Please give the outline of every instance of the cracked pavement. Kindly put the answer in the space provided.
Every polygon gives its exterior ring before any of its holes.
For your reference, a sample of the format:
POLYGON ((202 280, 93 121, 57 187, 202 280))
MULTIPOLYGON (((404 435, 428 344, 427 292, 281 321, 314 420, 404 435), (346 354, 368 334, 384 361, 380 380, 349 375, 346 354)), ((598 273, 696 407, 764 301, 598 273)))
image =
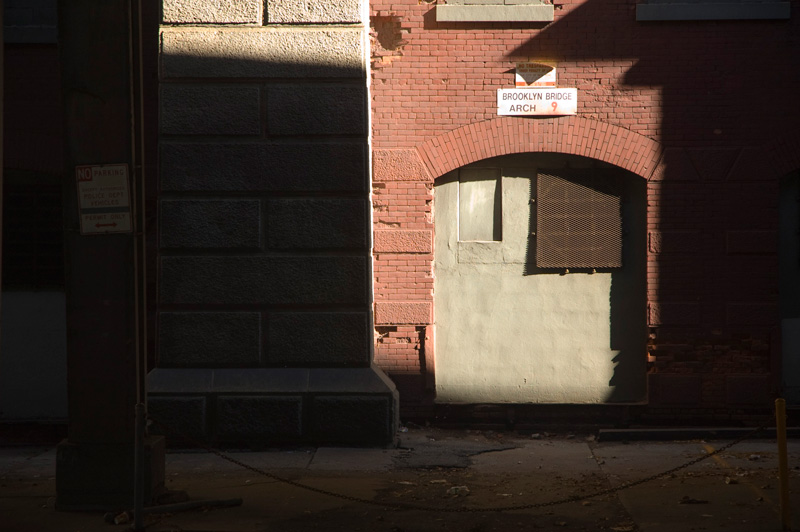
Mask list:
MULTIPOLYGON (((776 443, 772 440, 748 440, 718 455, 673 474, 623 491, 596 496, 591 495, 624 483, 661 472, 713 451, 726 441, 638 442, 596 442, 589 434, 540 434, 535 437, 506 432, 411 427, 399 435, 399 447, 388 449, 312 447, 231 453, 236 459, 309 486, 345 495, 347 499, 312 492, 261 476, 205 452, 169 452, 166 462, 166 487, 185 491, 191 500, 207 501, 242 497, 243 505, 230 508, 202 507, 193 511, 148 516, 148 531, 163 532, 361 531, 394 532, 545 530, 585 530, 666 532, 679 530, 780 531, 776 443), (582 499, 554 506, 546 503, 572 497, 582 499), (542 506, 507 511, 497 509, 532 505, 542 506), (415 505, 417 509, 397 509, 392 504, 415 505)), ((99 513, 55 512, 55 448, 10 447, 0 449, 0 528, 3 532, 96 531, 128 530, 127 525, 107 525, 99 513)), ((792 502, 800 502, 800 441, 789 441, 792 502)))

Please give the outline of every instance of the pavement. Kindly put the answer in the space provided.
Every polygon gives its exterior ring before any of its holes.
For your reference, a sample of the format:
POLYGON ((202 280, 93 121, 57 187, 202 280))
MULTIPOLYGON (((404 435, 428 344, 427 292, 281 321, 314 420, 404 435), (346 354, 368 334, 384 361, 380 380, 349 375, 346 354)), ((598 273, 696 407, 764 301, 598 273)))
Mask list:
MULTIPOLYGON (((445 429, 411 426, 401 431, 397 448, 299 448, 229 453, 232 458, 274 475, 264 476, 206 452, 170 451, 166 458, 166 488, 203 504, 189 511, 154 511, 146 516, 146 531, 160 532, 367 531, 371 532, 604 530, 619 532, 646 532, 710 530, 767 532, 782 530, 775 439, 748 440, 686 468, 619 491, 609 491, 624 484, 657 475, 719 449, 727 440, 643 441, 597 441, 594 434, 520 434, 509 432, 445 429), (216 508, 211 502, 241 498, 242 505, 216 508)), ((131 530, 122 509, 110 516, 124 522, 109 525, 100 513, 55 511, 55 449, 54 445, 0 447, 0 532, 107 532, 131 530)), ((790 502, 800 504, 800 440, 789 440, 790 502)))

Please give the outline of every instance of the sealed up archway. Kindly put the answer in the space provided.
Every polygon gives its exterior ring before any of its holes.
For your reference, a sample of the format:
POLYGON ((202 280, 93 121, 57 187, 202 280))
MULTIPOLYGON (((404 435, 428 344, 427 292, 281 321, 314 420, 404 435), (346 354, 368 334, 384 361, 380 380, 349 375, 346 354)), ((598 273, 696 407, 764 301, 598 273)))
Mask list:
POLYGON ((437 402, 496 403, 588 403, 645 401, 646 395, 646 209, 644 180, 615 166, 578 156, 543 153, 500 156, 464 166, 437 179, 435 190, 435 283, 434 287, 436 394, 437 402))

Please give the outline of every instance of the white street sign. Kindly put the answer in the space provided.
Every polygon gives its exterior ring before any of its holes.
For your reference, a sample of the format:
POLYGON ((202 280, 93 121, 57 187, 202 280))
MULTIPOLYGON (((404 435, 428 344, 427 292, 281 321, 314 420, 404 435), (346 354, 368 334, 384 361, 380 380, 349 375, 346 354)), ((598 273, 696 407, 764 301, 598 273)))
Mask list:
POLYGON ((522 89, 497 89, 497 114, 503 116, 554 116, 577 115, 577 88, 524 88, 522 89))

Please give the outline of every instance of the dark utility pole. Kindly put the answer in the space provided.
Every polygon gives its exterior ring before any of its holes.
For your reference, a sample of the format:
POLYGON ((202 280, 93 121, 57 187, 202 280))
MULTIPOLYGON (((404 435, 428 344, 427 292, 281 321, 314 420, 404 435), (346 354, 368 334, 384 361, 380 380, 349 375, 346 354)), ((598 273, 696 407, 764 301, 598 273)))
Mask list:
MULTIPOLYGON (((145 345, 144 249, 142 117, 140 31, 141 19, 137 0, 59 0, 59 40, 67 155, 64 213, 66 273, 69 425, 68 438, 59 445, 57 457, 57 508, 62 509, 116 509, 132 506, 134 475, 134 419, 136 403, 144 403, 145 345), (94 173, 98 184, 92 193, 80 188, 75 175, 91 177, 94 173)), ((163 484, 164 448, 162 439, 148 438, 146 445, 145 500, 150 498, 163 484)))

